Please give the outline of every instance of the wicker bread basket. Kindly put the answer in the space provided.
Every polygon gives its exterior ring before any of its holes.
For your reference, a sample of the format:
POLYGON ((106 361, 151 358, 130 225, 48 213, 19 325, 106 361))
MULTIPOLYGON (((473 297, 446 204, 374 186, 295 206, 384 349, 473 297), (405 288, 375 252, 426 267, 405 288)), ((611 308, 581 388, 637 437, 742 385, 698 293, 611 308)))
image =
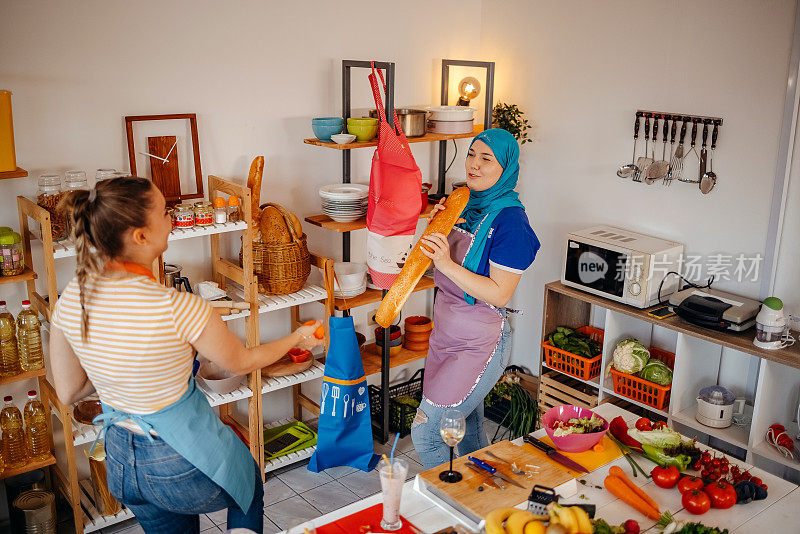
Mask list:
MULTIPOLYGON (((291 237, 291 241, 287 243, 274 243, 275 240, 261 234, 260 228, 257 224, 253 244, 253 260, 254 272, 258 281, 258 291, 265 294, 278 295, 293 293, 300 290, 308 279, 310 272, 310 257, 307 247, 305 234, 298 232, 293 223, 291 214, 279 204, 267 203, 260 206, 262 211, 267 205, 277 209, 283 217, 291 237)), ((239 260, 242 265, 242 254, 240 250, 239 260)))

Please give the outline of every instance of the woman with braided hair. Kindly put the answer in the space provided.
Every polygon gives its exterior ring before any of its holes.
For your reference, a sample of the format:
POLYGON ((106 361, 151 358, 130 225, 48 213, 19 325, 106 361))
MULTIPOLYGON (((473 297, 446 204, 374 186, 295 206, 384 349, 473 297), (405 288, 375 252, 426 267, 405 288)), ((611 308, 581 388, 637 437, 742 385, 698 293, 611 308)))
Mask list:
POLYGON ((224 369, 237 374, 247 374, 279 360, 291 347, 310 349, 322 342, 312 335, 320 323, 301 327, 287 337, 252 348, 245 348, 202 298, 160 285, 149 269, 166 248, 171 225, 162 193, 147 179, 128 177, 99 182, 94 190, 69 192, 61 204, 69 219, 77 254, 77 276, 65 287, 51 317, 50 356, 55 388, 61 402, 70 405, 96 390, 104 411, 96 420, 104 425, 108 485, 112 494, 132 510, 146 533, 199 533, 199 514, 228 508, 227 528, 246 528, 258 533, 263 529, 263 489, 259 468, 246 447, 227 426, 221 424, 191 376, 195 349, 224 369))

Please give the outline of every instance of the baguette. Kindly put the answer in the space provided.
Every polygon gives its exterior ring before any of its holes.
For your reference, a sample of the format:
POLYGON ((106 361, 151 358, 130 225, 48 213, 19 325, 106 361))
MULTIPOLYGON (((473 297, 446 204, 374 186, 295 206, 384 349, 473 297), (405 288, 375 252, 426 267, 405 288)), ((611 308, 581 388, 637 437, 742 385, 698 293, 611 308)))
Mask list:
MULTIPOLYGON (((430 259, 421 252, 419 240, 409 255, 403 267, 382 301, 375 317, 376 323, 387 329, 397 316, 405 302, 431 263, 430 259)), ((447 199, 444 204, 445 209, 435 215, 422 235, 438 232, 443 234, 448 235, 465 208, 469 199, 470 191, 468 187, 462 186, 454 191, 447 199)))
POLYGON ((257 156, 252 162, 250 167, 247 185, 251 192, 252 208, 251 215, 254 221, 258 221, 258 215, 260 203, 261 184, 263 175, 264 160, 264 156, 257 156))

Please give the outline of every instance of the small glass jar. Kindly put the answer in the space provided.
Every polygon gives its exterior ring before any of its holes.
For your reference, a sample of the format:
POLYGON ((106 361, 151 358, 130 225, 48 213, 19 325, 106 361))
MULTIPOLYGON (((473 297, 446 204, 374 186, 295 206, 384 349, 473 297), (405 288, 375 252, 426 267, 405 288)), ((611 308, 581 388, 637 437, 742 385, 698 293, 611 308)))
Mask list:
POLYGON ((96 186, 99 182, 117 177, 117 170, 108 168, 104 168, 102 169, 97 169, 95 176, 95 184, 96 186))
POLYGON ((222 224, 226 223, 228 218, 227 209, 227 203, 225 199, 221 197, 216 197, 213 202, 214 210, 214 224, 222 224))
POLYGON ((0 273, 4 276, 13 276, 21 274, 25 269, 21 236, 15 232, 7 231, 0 234, 0 273))
POLYGON ((65 173, 64 182, 64 191, 79 190, 89 190, 86 174, 83 170, 70 170, 65 173))
POLYGON ((59 203, 64 194, 61 187, 61 178, 59 174, 41 174, 38 181, 39 186, 37 194, 37 204, 49 212, 51 221, 51 232, 53 240, 58 240, 66 237, 66 220, 58 208, 59 203))
POLYGON ((212 203, 205 201, 199 201, 194 203, 195 225, 200 226, 207 226, 213 224, 213 212, 212 203))
POLYGON ((228 200, 228 222, 237 222, 241 219, 240 214, 240 202, 239 197, 231 195, 228 200))
POLYGON ((180 204, 174 208, 174 227, 179 228, 192 228, 195 224, 195 213, 192 206, 188 204, 180 204))

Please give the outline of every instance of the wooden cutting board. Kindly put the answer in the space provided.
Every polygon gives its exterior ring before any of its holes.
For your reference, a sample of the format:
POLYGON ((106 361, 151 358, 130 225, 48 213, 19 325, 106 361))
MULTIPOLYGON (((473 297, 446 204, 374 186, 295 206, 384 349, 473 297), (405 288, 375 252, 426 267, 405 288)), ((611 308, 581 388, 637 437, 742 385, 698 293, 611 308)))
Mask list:
MULTIPOLYGON (((600 442, 603 446, 603 451, 597 452, 591 450, 580 453, 571 453, 560 451, 564 455, 580 464, 590 472, 622 456, 622 452, 619 448, 608 436, 604 436, 600 442)), ((554 446, 553 442, 547 435, 539 439, 552 446, 554 446)))
POLYGON ((502 490, 494 486, 488 474, 477 473, 465 465, 468 460, 466 456, 454 459, 454 469, 462 474, 463 478, 460 482, 450 484, 439 480, 439 473, 448 468, 450 464, 445 464, 421 473, 419 476, 432 493, 456 508, 465 510, 471 514, 483 518, 492 510, 505 506, 513 506, 527 500, 534 485, 537 484, 555 488, 574 477, 545 457, 544 460, 535 454, 538 450, 529 445, 517 446, 506 440, 488 446, 472 454, 496 467, 498 471, 521 484, 522 489, 505 481, 506 489, 502 490), (538 473, 529 479, 522 475, 514 475, 509 465, 493 459, 481 453, 488 450, 508 462, 515 462, 522 470, 527 463, 540 466, 538 473), (480 485, 484 486, 484 491, 477 491, 480 485))
POLYGON ((299 363, 294 363, 288 355, 284 355, 281 359, 267 367, 263 368, 261 372, 263 377, 277 377, 295 374, 306 370, 310 368, 314 361, 314 356, 312 353, 311 356, 307 361, 299 363))

